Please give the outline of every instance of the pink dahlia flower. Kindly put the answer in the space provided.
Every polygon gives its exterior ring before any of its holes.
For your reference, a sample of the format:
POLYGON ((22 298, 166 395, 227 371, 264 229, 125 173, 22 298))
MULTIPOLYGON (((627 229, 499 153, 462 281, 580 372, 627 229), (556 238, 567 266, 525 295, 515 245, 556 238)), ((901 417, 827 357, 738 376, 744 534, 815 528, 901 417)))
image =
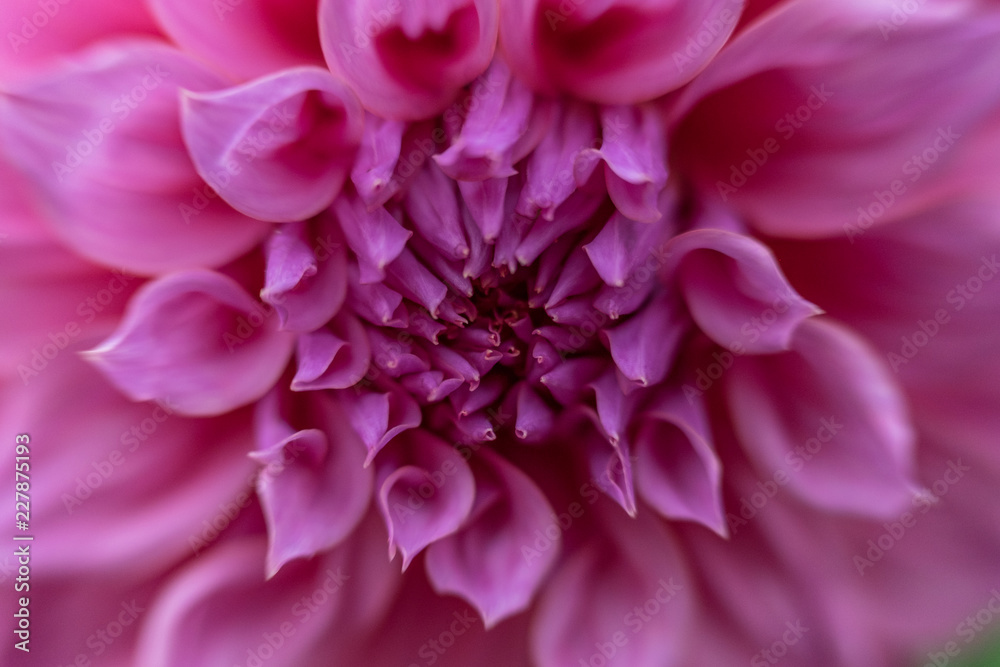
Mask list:
POLYGON ((212 0, 5 0, 0 60, 0 288, 5 296, 0 401, 5 498, 22 501, 0 560, 3 665, 198 667, 286 665, 628 667, 763 665, 942 665, 994 633, 1000 610, 1000 452, 1000 332, 1000 87, 1000 5, 982 0, 703 0, 212 0))

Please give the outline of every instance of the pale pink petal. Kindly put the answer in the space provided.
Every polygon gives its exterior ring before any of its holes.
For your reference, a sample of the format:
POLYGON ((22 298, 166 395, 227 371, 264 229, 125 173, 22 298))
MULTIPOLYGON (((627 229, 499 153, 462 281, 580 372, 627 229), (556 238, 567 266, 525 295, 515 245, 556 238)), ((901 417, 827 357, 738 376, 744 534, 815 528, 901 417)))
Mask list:
POLYGON ((44 212, 61 238, 78 252, 104 265, 148 275, 179 269, 222 265, 249 250, 267 233, 267 226, 241 215, 225 204, 197 175, 182 141, 178 111, 178 89, 202 91, 223 87, 223 80, 186 55, 154 42, 103 43, 55 69, 12 85, 0 99, 0 133, 14 165, 29 176, 46 206, 44 212))
POLYGON ((790 351, 783 354, 739 358, 726 376, 726 391, 734 427, 749 457, 754 461, 762 478, 772 479, 779 471, 786 473, 788 489, 819 508, 876 517, 892 517, 909 505, 918 489, 912 480, 914 437, 905 402, 886 367, 865 344, 843 328, 827 321, 811 320, 802 324, 795 333, 790 351))
MULTIPOLYGON (((269 541, 267 572, 271 578, 289 561, 325 551, 343 541, 359 522, 368 507, 373 484, 372 472, 363 469, 364 448, 356 433, 342 427, 346 417, 337 401, 324 393, 314 392, 302 397, 282 396, 275 390, 258 405, 257 421, 276 421, 278 426, 294 432, 278 441, 258 440, 257 450, 250 455, 263 466, 257 481, 257 490, 268 526, 269 541), (281 400, 301 402, 296 422, 288 425, 281 413, 281 400)), ((277 432, 275 425, 269 425, 265 431, 277 432)))
POLYGON ((410 431, 399 437, 399 445, 392 454, 377 461, 378 508, 389 531, 389 557, 394 559, 397 548, 402 554, 404 571, 415 556, 431 544, 457 531, 469 515, 476 494, 473 476, 468 464, 454 449, 436 436, 424 431, 410 431))
POLYGON ((500 34, 502 47, 515 73, 545 93, 567 92, 590 101, 608 104, 635 103, 656 98, 688 82, 721 48, 735 28, 745 0, 714 0, 698 3, 680 3, 667 0, 601 0, 595 3, 576 0, 511 0, 503 4, 500 34))
POLYGON ((404 2, 400 0, 321 0, 319 7, 320 32, 324 55, 332 70, 340 74, 357 93, 366 109, 384 118, 410 120, 428 117, 443 110, 458 95, 459 89, 485 71, 493 56, 498 28, 498 6, 495 0, 453 0, 404 2))
POLYGON ((272 73, 281 69, 310 64, 319 66, 323 62, 316 17, 318 0, 214 0, 210 2, 195 0, 147 0, 159 23, 170 37, 186 50, 241 80, 245 80, 272 73))
POLYGON ((426 564, 428 576, 436 592, 456 594, 469 601, 478 611, 487 629, 528 607, 559 556, 561 544, 557 534, 542 551, 531 547, 538 531, 551 531, 552 510, 545 497, 532 480, 517 468, 486 448, 471 463, 476 474, 476 505, 471 522, 456 534, 433 544, 428 550, 426 564))
POLYGON ((219 414, 257 400, 271 388, 284 370, 294 344, 294 336, 277 330, 276 320, 237 283, 228 277, 207 271, 190 271, 170 275, 147 284, 134 296, 117 331, 101 345, 85 354, 132 400, 167 400, 179 413, 196 416, 219 414))
POLYGON ((321 68, 294 68, 226 90, 207 93, 185 93, 183 101, 182 122, 185 140, 199 174, 233 207, 251 217, 274 222, 305 220, 325 210, 337 196, 348 174, 361 139, 364 117, 360 104, 348 87, 321 68))
POLYGON ((692 317, 702 330, 718 343, 736 352, 765 353, 787 349, 797 327, 806 319, 823 311, 798 295, 784 277, 772 254, 766 246, 747 236, 717 229, 700 229, 677 236, 668 243, 668 274, 675 272, 692 317))

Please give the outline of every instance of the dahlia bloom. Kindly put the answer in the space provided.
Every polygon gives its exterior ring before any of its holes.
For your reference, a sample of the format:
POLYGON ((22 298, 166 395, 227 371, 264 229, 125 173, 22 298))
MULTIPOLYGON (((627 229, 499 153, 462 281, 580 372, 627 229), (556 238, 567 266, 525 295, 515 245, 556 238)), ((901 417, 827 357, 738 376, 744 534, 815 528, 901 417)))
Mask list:
POLYGON ((4 461, 30 459, 30 484, 4 473, 4 489, 29 492, 30 517, 0 562, 1 608, 14 629, 0 649, 3 665, 185 666, 457 666, 942 665, 990 637, 1000 601, 1000 456, 993 440, 1000 429, 1000 262, 1000 87, 1000 6, 986 0, 701 0, 441 0, 155 0, 130 2, 5 0, 0 99, 0 281, 7 319, 0 341, 4 461))

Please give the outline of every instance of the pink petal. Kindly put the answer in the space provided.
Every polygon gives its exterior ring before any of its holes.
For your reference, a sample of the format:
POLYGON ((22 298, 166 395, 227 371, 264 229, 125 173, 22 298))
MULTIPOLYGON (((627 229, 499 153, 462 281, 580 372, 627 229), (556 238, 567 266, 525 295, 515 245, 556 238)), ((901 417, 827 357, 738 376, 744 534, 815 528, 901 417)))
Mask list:
POLYGON ((360 284, 380 282, 385 278, 385 267, 396 259, 403 251, 413 233, 403 228, 382 206, 368 211, 363 202, 355 196, 347 194, 336 199, 333 204, 333 208, 349 247, 357 256, 360 269, 360 284))
POLYGON ((981 3, 946 3, 929 11, 905 13, 905 30, 894 23, 899 4, 886 0, 846 5, 835 0, 794 0, 767 14, 736 37, 681 96, 674 110, 674 157, 706 199, 721 199, 738 208, 757 229, 769 235, 799 238, 862 234, 871 226, 902 218, 973 182, 989 188, 998 176, 996 160, 986 158, 976 170, 962 155, 983 150, 989 140, 983 133, 994 121, 1000 94, 996 87, 979 85, 1000 67, 1000 17, 981 11, 981 3), (925 53, 940 54, 928 61, 925 53))
POLYGON ((460 131, 446 151, 433 157, 450 178, 462 181, 480 181, 511 176, 514 172, 513 165, 530 153, 542 138, 548 128, 551 105, 541 99, 536 103, 534 96, 520 81, 513 77, 503 60, 495 58, 489 69, 472 84, 467 102, 462 102, 469 107, 460 131))
POLYGON ((419 406, 407 392, 393 388, 386 392, 369 392, 361 393, 353 389, 340 392, 339 397, 351 426, 361 439, 368 452, 364 462, 365 467, 370 466, 375 457, 391 440, 404 431, 421 426, 422 416, 419 406))
POLYGON ((445 0, 441 2, 403 2, 396 0, 321 0, 319 10, 320 31, 324 54, 331 69, 341 75, 358 94, 366 109, 384 118, 410 120, 429 117, 443 110, 456 96, 460 88, 474 79, 487 68, 493 56, 498 27, 498 5, 492 0, 445 0))
POLYGON ((534 482, 517 468, 485 447, 471 463, 476 474, 477 499, 474 519, 458 533, 434 544, 428 549, 426 564, 427 574, 435 591, 441 594, 455 594, 469 601, 479 612, 487 629, 528 607, 559 556, 560 538, 549 539, 544 549, 531 549, 540 531, 550 531, 552 524, 552 508, 534 482))
POLYGON ((762 479, 772 479, 780 471, 786 474, 788 489, 814 505, 833 510, 877 517, 893 517, 911 502, 916 488, 912 482, 914 438, 904 399, 873 351, 842 327, 826 321, 810 320, 797 329, 790 351, 778 356, 740 357, 726 376, 726 388, 734 427, 747 453, 757 466, 762 479))
POLYGON ((319 41, 316 16, 318 0, 250 0, 207 2, 195 0, 149 0, 160 24, 170 37, 185 50, 243 80, 265 75, 279 70, 306 64, 320 65, 323 61, 319 41))
POLYGON ((17 83, 0 100, 0 133, 14 164, 29 176, 48 205, 46 213, 60 236, 76 251, 97 262, 141 274, 152 275, 178 269, 221 265, 243 254, 264 236, 269 228, 232 210, 197 176, 183 143, 178 115, 178 89, 201 91, 221 88, 223 80, 183 54, 153 42, 117 42, 90 49, 52 71, 17 83))
POLYGON ((383 119, 367 113, 358 155, 351 170, 351 179, 360 196, 369 209, 384 205, 399 190, 400 184, 394 173, 400 156, 406 123, 383 119))
POLYGON ((368 372, 371 356, 371 351, 364 327, 354 315, 346 311, 341 313, 325 328, 299 335, 297 346, 297 370, 291 384, 292 391, 307 391, 323 389, 343 389, 358 383, 368 372))
POLYGON ((588 511, 598 513, 607 535, 595 535, 590 542, 575 550, 555 573, 542 594, 533 621, 531 640, 532 656, 539 665, 605 664, 609 667, 672 667, 681 665, 678 659, 690 627, 694 593, 683 566, 683 559, 672 537, 650 512, 642 512, 633 520, 624 520, 610 512, 607 505, 597 505, 588 511))
POLYGON ((700 401, 689 401, 677 390, 663 395, 644 410, 636 426, 633 440, 636 444, 636 481, 641 497, 665 517, 698 522, 723 537, 727 536, 721 492, 722 467, 714 449, 707 415, 700 401))
POLYGON ((623 377, 644 387, 657 384, 664 379, 672 366, 681 339, 688 329, 688 320, 674 296, 662 294, 653 299, 637 313, 613 327, 606 328, 601 331, 601 336, 607 343, 612 357, 623 377))
POLYGON ((785 279, 772 254, 763 244, 746 236, 716 229, 700 229, 677 236, 667 244, 669 274, 676 270, 680 286, 692 315, 699 327, 715 341, 737 353, 767 353, 788 349, 794 331, 804 320, 823 311, 798 295, 785 279))
POLYGON ((310 227, 305 223, 295 223, 275 228, 265 246, 267 265, 265 275, 265 286, 261 292, 261 299, 276 309, 283 330, 306 332, 316 330, 331 319, 340 309, 345 299, 347 290, 347 260, 346 249, 339 229, 331 218, 325 216, 315 224, 315 235, 310 234, 310 227))
POLYGON ((714 0, 698 3, 678 3, 665 0, 603 0, 595 3, 549 0, 513 0, 504 4, 500 33, 502 47, 514 71, 533 86, 547 93, 567 92, 577 97, 605 104, 631 104, 655 98, 688 82, 721 48, 735 28, 744 4, 743 0, 714 0))
POLYGON ((208 93, 187 93, 183 100, 182 124, 186 143, 199 174, 234 208, 256 219, 277 222, 308 219, 326 209, 336 197, 348 174, 361 138, 364 118, 361 108, 350 89, 324 70, 317 68, 297 68, 280 72, 227 90, 208 93))
POLYGON ((448 444, 428 432, 417 431, 402 435, 400 447, 393 457, 386 457, 379 462, 377 471, 378 507, 389 532, 389 556, 394 559, 397 547, 403 556, 403 570, 407 568, 417 554, 429 545, 457 531, 469 515, 476 492, 472 473, 464 459, 448 444))
MULTIPOLYGON (((289 561, 325 551, 341 542, 357 525, 367 509, 373 483, 371 472, 363 469, 364 447, 355 433, 342 427, 346 416, 335 399, 321 392, 312 392, 302 397, 283 397, 277 392, 273 392, 258 405, 257 420, 277 421, 280 427, 292 431, 295 427, 285 423, 280 411, 280 399, 301 401, 304 408, 300 429, 275 442, 258 440, 258 448, 250 456, 263 466, 257 481, 257 490, 268 526, 269 544, 267 563, 268 577, 272 577, 289 561)), ((278 429, 272 425, 265 430, 275 433, 278 429)))
MULTIPOLYGON (((37 542, 45 541, 49 548, 33 551, 32 564, 41 577, 91 578, 97 572, 114 571, 117 581, 149 580, 200 551, 218 537, 220 531, 251 516, 253 465, 244 457, 252 441, 251 415, 245 410, 210 419, 184 418, 170 403, 136 403, 128 400, 78 355, 67 352, 26 386, 17 380, 0 382, 0 426, 11 433, 28 433, 36 445, 31 452, 31 514, 37 542)), ((13 498, 13 474, 8 487, 13 498)))
POLYGON ((257 400, 273 386, 284 370, 294 344, 294 337, 277 330, 275 320, 232 279, 220 274, 200 270, 174 274, 152 281, 139 290, 130 303, 118 330, 98 347, 86 353, 89 360, 100 368, 110 380, 133 400, 166 400, 182 414, 198 416, 220 414, 257 400))

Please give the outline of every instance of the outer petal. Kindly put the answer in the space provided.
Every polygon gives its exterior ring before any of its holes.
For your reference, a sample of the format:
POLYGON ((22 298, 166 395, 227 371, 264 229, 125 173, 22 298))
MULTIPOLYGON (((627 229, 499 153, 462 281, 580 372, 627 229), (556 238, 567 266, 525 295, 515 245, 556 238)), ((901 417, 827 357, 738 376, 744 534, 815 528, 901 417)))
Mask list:
POLYGON ((693 3, 664 0, 601 0, 597 2, 542 0, 511 0, 503 6, 500 36, 504 52, 516 73, 535 87, 547 93, 565 92, 592 101, 607 104, 630 104, 655 98, 686 83, 718 52, 736 26, 744 0, 715 0, 693 3))
POLYGON ((419 431, 404 434, 401 438, 400 450, 380 461, 377 472, 378 506, 389 532, 389 556, 394 558, 397 547, 403 554, 403 570, 408 567, 414 557, 427 546, 455 532, 463 524, 472 508, 476 491, 473 477, 468 465, 452 447, 430 433, 419 431))
POLYGON ((722 536, 727 535, 721 492, 722 466, 714 450, 707 415, 701 402, 688 401, 679 391, 674 390, 662 396, 646 409, 636 421, 634 440, 638 460, 635 467, 638 490, 643 499, 663 515, 669 518, 699 522, 722 536))
POLYGON ((823 508, 877 517, 890 517, 909 504, 917 488, 912 484, 914 439, 904 399, 880 362, 866 346, 842 328, 829 322, 813 320, 803 324, 795 334, 791 351, 779 356, 746 357, 738 359, 726 377, 726 389, 735 431, 763 477, 771 478, 781 470, 789 477, 788 488, 804 499, 823 508))
POLYGON ((184 97, 182 122, 185 139, 198 173, 233 207, 250 216, 263 220, 278 222, 307 219, 327 208, 336 197, 348 174, 361 138, 364 118, 360 105, 350 89, 321 68, 297 68, 288 70, 227 90, 208 93, 187 93, 184 97))
POLYGON ((471 522, 457 534, 435 543, 428 550, 426 565, 428 576, 436 592, 458 594, 476 607, 487 629, 528 607, 559 555, 559 540, 550 541, 547 549, 541 551, 530 548, 538 532, 552 525, 552 509, 545 497, 530 478, 491 450, 480 449, 481 458, 474 459, 473 468, 476 474, 476 504, 471 522))
POLYGON ((108 0, 76 0, 54 4, 42 4, 37 0, 6 0, 0 19, 0 30, 5 46, 0 51, 0 80, 62 55, 74 52, 90 44, 115 35, 142 34, 159 35, 159 30, 143 0, 112 1, 108 0))
POLYGON ((715 341, 737 352, 766 353, 787 349, 794 332, 803 320, 822 311, 799 296, 787 282, 770 251, 761 243, 741 234, 713 229, 700 229, 677 236, 667 244, 668 258, 665 271, 669 275, 675 271, 690 311, 698 326, 715 341))
MULTIPOLYGON (((250 413, 242 411, 211 419, 191 419, 181 416, 169 404, 131 403, 77 355, 66 354, 26 386, 17 380, 0 382, 0 427, 12 435, 3 452, 14 460, 14 434, 29 434, 32 529, 38 542, 47 546, 32 553, 33 576, 87 578, 99 571, 113 571, 119 582, 147 580, 196 553, 222 528, 247 518, 254 472, 245 456, 252 440, 250 413)), ((7 489, 13 496, 14 474, 7 489)))
POLYGON ((410 120, 429 117, 443 110, 456 96, 460 88, 474 79, 487 68, 493 56, 498 27, 498 4, 493 0, 453 0, 404 2, 400 0, 321 0, 319 9, 320 31, 324 55, 332 70, 342 75, 357 93, 366 109, 384 118, 410 120))
POLYGON ((225 85, 219 77, 177 51, 156 43, 133 42, 109 44, 94 48, 52 72, 14 85, 0 100, 0 134, 15 165, 30 176, 59 235, 78 252, 105 265, 147 275, 178 269, 221 265, 244 253, 265 235, 267 227, 240 214, 218 200, 196 174, 180 136, 177 92, 180 87, 201 92, 225 85))
POLYGON ((227 0, 208 2, 196 0, 148 0, 160 24, 168 35, 186 51, 194 54, 242 80, 253 78, 298 65, 322 63, 316 16, 318 0, 227 0))
POLYGON ((285 368, 294 344, 293 336, 276 330, 276 322, 233 279, 208 271, 189 271, 158 279, 144 286, 134 297, 117 332, 87 355, 118 387, 134 400, 166 399, 179 413, 198 416, 220 414, 257 400, 273 386, 285 368))
POLYGON ((607 536, 582 544, 555 574, 543 593, 533 622, 532 653, 537 664, 546 667, 583 664, 604 664, 610 667, 669 667, 680 664, 677 659, 686 639, 692 594, 678 549, 661 523, 650 512, 641 512, 635 520, 623 520, 604 504, 592 510, 601 513, 607 536), (602 645, 612 645, 602 653, 602 645))
POLYGON ((339 229, 331 217, 325 216, 314 224, 315 234, 311 234, 307 223, 287 225, 276 228, 265 246, 267 261, 264 287, 261 291, 261 299, 275 308, 283 330, 308 332, 319 328, 326 323, 340 310, 347 293, 347 252, 339 229))
POLYGON ((246 537, 226 543, 181 570, 157 598, 145 621, 135 662, 150 667, 172 667, 176 665, 211 667, 252 662, 257 655, 270 653, 269 665, 316 667, 323 664, 345 664, 340 656, 359 633, 380 620, 392 599, 398 580, 380 557, 380 528, 375 520, 368 520, 359 527, 348 542, 312 560, 291 564, 271 580, 264 583, 261 565, 264 555, 264 541, 246 537), (284 640, 278 649, 273 646, 275 633, 284 640))
POLYGON ((1000 14, 974 2, 926 2, 914 13, 904 13, 893 0, 839 2, 835 0, 798 0, 781 5, 738 36, 683 93, 674 109, 674 163, 686 172, 704 197, 720 198, 739 208, 756 228, 771 235, 806 238, 863 232, 872 225, 904 217, 939 199, 944 191, 965 189, 972 181, 991 188, 998 176, 997 163, 982 132, 988 124, 995 126, 1000 93, 996 87, 980 85, 1000 67, 1000 14), (967 154, 983 153, 982 168, 970 170, 967 154), (906 19, 901 27, 894 23, 897 12, 906 19))
MULTIPOLYGON (((295 431, 275 442, 258 437, 258 448, 251 456, 264 466, 257 481, 257 489, 267 521, 269 537, 268 576, 272 576, 290 560, 301 557, 310 557, 339 543, 356 527, 368 506, 373 484, 371 472, 362 469, 365 449, 354 431, 343 427, 346 417, 337 401, 323 392, 311 392, 303 397, 286 397, 304 404, 303 430, 295 431)), ((259 435, 293 431, 295 427, 285 424, 279 410, 280 394, 273 392, 258 407, 257 420, 276 422, 259 430, 259 435)))

